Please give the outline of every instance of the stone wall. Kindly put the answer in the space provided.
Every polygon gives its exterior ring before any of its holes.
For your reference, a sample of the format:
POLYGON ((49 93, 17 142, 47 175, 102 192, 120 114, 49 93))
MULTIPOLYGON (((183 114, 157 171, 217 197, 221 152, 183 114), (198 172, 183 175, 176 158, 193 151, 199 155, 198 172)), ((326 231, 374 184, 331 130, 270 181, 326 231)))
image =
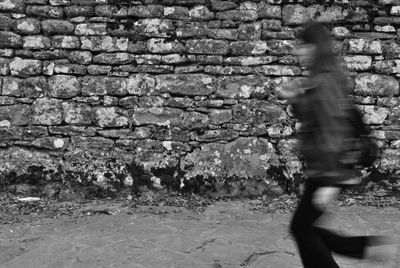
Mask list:
POLYGON ((397 41, 400 22, 400 0, 290 0, 227 1, 211 0, 0 0, 0 172, 4 184, 68 182, 100 185, 114 190, 146 184, 159 187, 168 186, 176 189, 200 184, 205 181, 225 184, 230 181, 245 181, 255 189, 263 190, 274 182, 276 171, 286 166, 291 174, 301 173, 301 163, 294 152, 296 124, 283 103, 275 98, 274 91, 283 81, 306 74, 290 51, 296 43, 295 34, 301 24, 310 20, 329 22, 335 41, 335 49, 348 69, 356 99, 384 153, 375 168, 382 172, 398 172, 400 164, 400 117, 399 97, 400 47, 397 41))

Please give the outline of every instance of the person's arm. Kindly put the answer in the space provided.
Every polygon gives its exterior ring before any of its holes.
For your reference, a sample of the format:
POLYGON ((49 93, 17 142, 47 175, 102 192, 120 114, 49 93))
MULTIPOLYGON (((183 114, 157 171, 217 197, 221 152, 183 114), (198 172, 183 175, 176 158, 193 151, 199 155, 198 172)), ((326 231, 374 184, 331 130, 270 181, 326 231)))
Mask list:
POLYGON ((324 186, 326 187, 321 187, 316 190, 313 195, 312 202, 314 206, 321 210, 325 210, 328 206, 337 196, 339 194, 340 188, 331 186, 324 186))

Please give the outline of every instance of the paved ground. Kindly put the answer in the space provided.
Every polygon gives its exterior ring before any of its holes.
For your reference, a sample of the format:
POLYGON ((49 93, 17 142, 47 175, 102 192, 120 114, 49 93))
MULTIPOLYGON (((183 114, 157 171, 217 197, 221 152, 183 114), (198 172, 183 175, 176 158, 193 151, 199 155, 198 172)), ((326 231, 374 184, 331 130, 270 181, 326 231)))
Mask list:
MULTIPOLYGON (((299 259, 292 240, 287 231, 290 214, 285 213, 265 214, 258 211, 251 211, 246 202, 222 202, 209 207, 205 212, 198 214, 171 209, 169 213, 153 214, 140 213, 132 215, 122 213, 116 216, 104 215, 91 216, 75 220, 71 219, 43 220, 34 224, 24 225, 0 226, 0 267, 14 268, 97 267, 177 268, 182 267, 217 268, 239 267, 282 268, 301 267, 299 259)), ((381 209, 362 207, 352 208, 332 208, 332 215, 324 219, 325 224, 339 231, 354 234, 389 234, 397 240, 400 238, 400 209, 381 209)), ((384 267, 378 263, 359 262, 349 259, 338 258, 342 267, 363 268, 384 267)))

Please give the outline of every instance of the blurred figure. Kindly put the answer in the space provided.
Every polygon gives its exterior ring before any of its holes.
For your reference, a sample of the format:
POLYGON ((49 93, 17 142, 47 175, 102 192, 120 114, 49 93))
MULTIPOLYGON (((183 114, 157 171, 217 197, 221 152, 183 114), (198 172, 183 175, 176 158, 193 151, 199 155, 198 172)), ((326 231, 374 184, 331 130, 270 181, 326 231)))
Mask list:
POLYGON ((347 83, 347 79, 337 63, 333 52, 329 33, 321 23, 310 23, 299 34, 300 44, 294 52, 299 58, 299 63, 308 69, 311 74, 308 78, 287 83, 277 92, 278 96, 287 99, 292 106, 294 115, 299 119, 301 126, 299 133, 299 149, 305 164, 304 172, 307 179, 304 193, 292 219, 291 226, 291 231, 296 241, 303 264, 305 268, 339 268, 333 257, 332 252, 360 259, 373 257, 389 260, 396 252, 396 247, 386 248, 382 252, 382 247, 375 247, 389 242, 382 236, 359 236, 355 237, 343 236, 322 228, 314 226, 315 221, 322 216, 330 202, 334 200, 342 187, 358 183, 356 173, 352 166, 343 163, 343 154, 346 150, 346 138, 351 136, 352 126, 346 118, 348 109, 353 105, 352 100, 348 97, 350 90, 347 83))

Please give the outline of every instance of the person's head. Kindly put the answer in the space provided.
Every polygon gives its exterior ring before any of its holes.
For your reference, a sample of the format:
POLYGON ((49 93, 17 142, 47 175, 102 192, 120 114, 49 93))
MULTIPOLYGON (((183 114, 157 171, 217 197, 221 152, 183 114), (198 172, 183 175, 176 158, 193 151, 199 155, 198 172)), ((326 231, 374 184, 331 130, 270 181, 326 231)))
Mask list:
POLYGON ((333 53, 331 40, 330 35, 328 31, 322 23, 314 22, 308 24, 299 32, 298 37, 301 43, 295 50, 295 54, 299 56, 299 60, 300 64, 309 68, 312 73, 317 73, 325 70, 329 70, 337 66, 334 53, 333 53))

